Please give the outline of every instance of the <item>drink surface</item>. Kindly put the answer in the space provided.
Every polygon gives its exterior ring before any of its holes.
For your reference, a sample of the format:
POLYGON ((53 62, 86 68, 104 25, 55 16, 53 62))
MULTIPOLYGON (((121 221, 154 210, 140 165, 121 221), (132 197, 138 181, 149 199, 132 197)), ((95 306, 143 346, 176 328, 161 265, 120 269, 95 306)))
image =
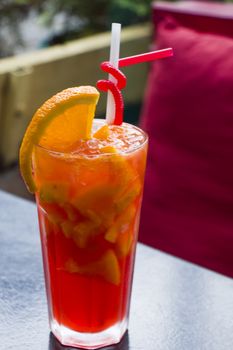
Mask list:
POLYGON ((35 148, 34 163, 34 174, 37 187, 37 198, 47 290, 51 320, 74 331, 93 333, 100 332, 127 319, 128 314, 134 256, 137 237, 139 217, 146 159, 147 141, 145 134, 138 128, 125 124, 121 126, 108 126, 97 120, 94 124, 93 135, 90 140, 79 140, 71 145, 62 153, 47 150, 39 146, 35 148))
POLYGON ((146 135, 138 128, 127 123, 123 123, 122 126, 111 125, 109 126, 105 124, 103 120, 97 120, 93 126, 93 132, 91 140, 79 140, 72 145, 68 147, 64 150, 72 153, 70 154, 87 155, 97 155, 105 153, 113 153, 115 147, 115 152, 122 154, 126 152, 131 152, 133 151, 145 142, 146 135))

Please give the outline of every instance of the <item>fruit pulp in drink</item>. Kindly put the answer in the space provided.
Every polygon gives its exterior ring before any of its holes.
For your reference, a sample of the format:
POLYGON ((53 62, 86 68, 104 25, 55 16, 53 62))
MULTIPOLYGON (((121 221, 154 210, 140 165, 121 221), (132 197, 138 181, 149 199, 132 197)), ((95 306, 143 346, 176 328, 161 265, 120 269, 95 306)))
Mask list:
POLYGON ((34 174, 37 187, 36 199, 37 199, 46 286, 49 307, 50 321, 54 321, 58 324, 77 332, 86 333, 96 333, 101 332, 118 323, 127 322, 129 308, 136 242, 137 238, 147 150, 147 137, 140 129, 125 123, 121 126, 108 126, 97 120, 94 124, 92 138, 88 140, 79 140, 74 144, 68 145, 63 153, 53 150, 48 150, 36 145, 34 156, 34 174))

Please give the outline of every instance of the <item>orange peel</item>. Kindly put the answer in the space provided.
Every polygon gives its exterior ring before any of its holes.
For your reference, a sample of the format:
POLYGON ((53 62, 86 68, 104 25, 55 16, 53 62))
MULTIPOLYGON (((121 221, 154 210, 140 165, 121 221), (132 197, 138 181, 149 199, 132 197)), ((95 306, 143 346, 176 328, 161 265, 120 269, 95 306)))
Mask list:
POLYGON ((94 116, 95 110, 99 97, 99 93, 94 86, 81 86, 77 87, 69 88, 58 93, 45 102, 35 113, 26 131, 20 148, 19 161, 21 174, 28 189, 32 193, 36 192, 36 186, 32 172, 32 163, 33 151, 35 144, 51 150, 65 152, 65 147, 80 139, 85 139, 90 138, 92 123, 94 116))

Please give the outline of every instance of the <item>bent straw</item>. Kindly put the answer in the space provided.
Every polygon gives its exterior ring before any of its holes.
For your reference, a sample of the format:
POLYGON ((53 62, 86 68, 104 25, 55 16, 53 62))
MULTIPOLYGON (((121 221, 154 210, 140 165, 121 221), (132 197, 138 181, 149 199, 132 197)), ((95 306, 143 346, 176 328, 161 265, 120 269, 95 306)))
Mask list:
MULTIPOLYGON (((120 47, 120 42, 121 24, 117 23, 112 23, 111 39, 110 54, 110 58, 109 62, 116 68, 118 68, 119 55, 120 47)), ((111 93, 108 91, 107 97, 106 116, 106 120, 107 124, 112 124, 114 123, 115 115, 115 106, 114 99, 111 93)), ((109 80, 115 83, 117 83, 116 82, 115 78, 111 75, 109 73, 109 80)))
POLYGON ((168 57, 173 56, 173 52, 172 48, 166 48, 168 49, 164 49, 150 52, 132 56, 119 59, 118 63, 120 68, 121 67, 141 63, 158 59, 168 57))

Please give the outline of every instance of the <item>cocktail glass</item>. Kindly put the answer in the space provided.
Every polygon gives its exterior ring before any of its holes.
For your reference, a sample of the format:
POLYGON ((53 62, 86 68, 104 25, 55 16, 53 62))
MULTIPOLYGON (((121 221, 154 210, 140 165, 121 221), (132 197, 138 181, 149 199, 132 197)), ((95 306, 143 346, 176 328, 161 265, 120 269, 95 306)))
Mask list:
MULTIPOLYGON (((135 254, 142 197, 147 148, 147 136, 142 130, 124 123, 121 127, 129 131, 136 130, 140 133, 140 137, 131 140, 131 147, 125 147, 119 152, 112 152, 112 148, 106 148, 104 153, 96 155, 83 152, 63 153, 51 151, 40 146, 35 147, 33 163, 34 175, 37 187, 36 197, 38 210, 46 288, 47 294, 50 326, 53 333, 64 345, 93 349, 119 342, 127 329, 135 254)), ((104 122, 100 120, 94 120, 94 128, 100 128, 104 122)))

